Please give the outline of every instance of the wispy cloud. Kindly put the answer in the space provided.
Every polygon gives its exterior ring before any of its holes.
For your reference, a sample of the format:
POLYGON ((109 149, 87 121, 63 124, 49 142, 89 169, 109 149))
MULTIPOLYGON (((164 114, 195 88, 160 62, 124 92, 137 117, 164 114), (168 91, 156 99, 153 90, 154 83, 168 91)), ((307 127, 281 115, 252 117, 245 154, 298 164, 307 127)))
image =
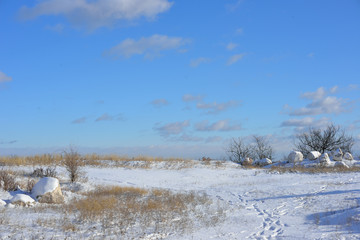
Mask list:
POLYGON ((323 114, 338 114, 352 111, 351 110, 350 103, 348 99, 339 98, 335 96, 329 96, 329 93, 333 94, 338 90, 337 85, 336 87, 331 88, 329 92, 326 91, 324 87, 320 87, 314 92, 307 92, 301 95, 301 98, 306 99, 312 101, 304 107, 296 109, 292 109, 292 108, 288 106, 286 107, 289 115, 292 116, 320 115, 323 114))
POLYGON ((243 28, 237 28, 235 32, 237 32, 235 33, 240 35, 243 34, 243 28))
POLYGON ((330 119, 325 117, 317 120, 315 118, 309 117, 304 117, 306 118, 296 119, 290 119, 285 121, 281 123, 281 127, 310 127, 310 126, 314 127, 325 126, 329 123, 330 123, 330 119))
POLYGON ((231 65, 237 62, 243 58, 246 54, 244 53, 240 54, 237 54, 230 57, 227 62, 227 65, 231 65))
POLYGON ((122 114, 114 115, 113 116, 106 113, 104 113, 104 114, 100 116, 97 118, 96 118, 95 122, 104 121, 122 121, 124 120, 124 116, 123 118, 122 114))
POLYGON ((156 34, 149 37, 143 37, 138 40, 130 39, 126 39, 116 46, 104 52, 104 55, 114 57, 116 58, 121 57, 129 58, 135 55, 144 55, 145 58, 150 59, 160 55, 160 53, 167 50, 171 50, 176 49, 190 42, 190 40, 179 37, 171 37, 164 35, 158 35, 156 34))
POLYGON ((209 58, 202 57, 195 59, 191 60, 190 65, 192 67, 197 67, 201 64, 206 63, 208 63, 212 60, 209 58))
POLYGON ((203 100, 204 96, 200 95, 195 95, 197 96, 189 94, 185 94, 184 96, 183 94, 182 100, 185 102, 198 102, 203 100))
POLYGON ((310 58, 312 58, 316 55, 312 52, 306 55, 310 58))
POLYGON ((223 138, 219 136, 211 136, 213 137, 209 137, 204 141, 207 143, 212 143, 219 142, 223 140, 223 138))
POLYGON ((192 136, 194 135, 189 135, 185 133, 181 134, 183 135, 173 137, 169 139, 170 141, 179 142, 200 142, 204 140, 202 137, 192 136))
POLYGON ((5 82, 7 82, 12 81, 12 77, 7 76, 6 74, 1 71, 0 72, 0 83, 5 82))
POLYGON ((170 103, 165 99, 156 99, 152 101, 151 104, 156 107, 160 107, 168 105, 170 103))
POLYGON ((0 144, 3 145, 12 144, 17 143, 17 140, 13 140, 11 141, 0 141, 0 144))
POLYGON ((47 30, 48 30, 58 33, 62 33, 65 27, 63 26, 65 25, 58 23, 60 24, 52 25, 48 25, 44 28, 47 30))
POLYGON ((156 124, 154 128, 160 135, 164 137, 168 137, 171 135, 175 135, 183 133, 184 130, 190 125, 190 121, 188 120, 186 120, 181 122, 177 122, 169 123, 164 125, 156 124))
POLYGON ((243 2, 243 0, 236 0, 235 2, 230 4, 226 4, 225 7, 228 11, 234 11, 238 9, 243 2))
POLYGON ((235 107, 239 105, 239 102, 235 101, 227 101, 229 102, 221 103, 214 102, 212 103, 208 103, 198 102, 196 106, 198 110, 199 109, 208 110, 207 113, 208 114, 216 114, 226 110, 232 107, 235 107))
POLYGON ((88 117, 83 117, 76 119, 71 122, 73 124, 82 124, 86 122, 87 118, 88 117))
POLYGON ((144 17, 150 20, 154 19, 157 15, 170 9, 173 3, 166 0, 90 0, 92 1, 84 0, 44 0, 31 7, 23 6, 19 12, 19 16, 21 19, 28 20, 34 19, 40 16, 47 15, 59 15, 63 16, 72 24, 77 27, 84 27, 91 30, 106 26, 109 27, 120 21, 129 21, 143 17, 144 17))
POLYGON ((228 120, 221 120, 211 124, 209 124, 209 121, 205 120, 196 124, 195 125, 195 129, 198 131, 235 131, 240 130, 242 129, 240 124, 233 124, 228 120))
POLYGON ((231 42, 227 44, 226 49, 230 51, 234 50, 234 49, 239 45, 231 42))

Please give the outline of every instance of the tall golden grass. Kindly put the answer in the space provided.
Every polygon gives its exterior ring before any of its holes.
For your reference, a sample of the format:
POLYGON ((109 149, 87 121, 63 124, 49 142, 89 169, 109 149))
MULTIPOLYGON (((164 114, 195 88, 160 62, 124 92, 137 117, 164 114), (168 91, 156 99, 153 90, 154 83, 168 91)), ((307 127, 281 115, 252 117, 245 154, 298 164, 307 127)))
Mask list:
POLYGON ((85 222, 95 224, 100 222, 103 229, 120 231, 124 235, 130 235, 134 233, 133 231, 139 231, 139 226, 142 232, 162 233, 190 231, 195 221, 201 224, 208 226, 215 225, 224 219, 224 213, 220 207, 211 208, 212 202, 209 197, 203 194, 196 194, 195 192, 177 193, 162 189, 155 189, 149 190, 140 188, 113 186, 111 187, 98 187, 97 190, 87 193, 85 198, 76 201, 66 206, 67 215, 72 214, 76 214, 78 223, 85 222))

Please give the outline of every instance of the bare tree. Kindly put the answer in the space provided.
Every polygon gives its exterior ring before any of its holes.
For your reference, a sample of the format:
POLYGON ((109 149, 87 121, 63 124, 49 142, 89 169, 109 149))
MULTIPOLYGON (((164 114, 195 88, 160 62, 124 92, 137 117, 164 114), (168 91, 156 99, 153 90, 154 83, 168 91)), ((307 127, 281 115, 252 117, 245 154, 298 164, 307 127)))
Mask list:
POLYGON ((230 161, 241 163, 241 161, 247 157, 252 157, 252 150, 251 146, 244 144, 243 140, 240 138, 236 138, 238 139, 233 138, 230 143, 228 148, 227 151, 230 161))
POLYGON ((266 137, 262 136, 253 135, 254 144, 253 147, 253 156, 254 154, 255 158, 260 159, 267 158, 272 159, 273 157, 274 152, 272 147, 266 137))
POLYGON ((332 151, 339 148, 346 152, 350 152, 355 142, 354 138, 351 136, 346 134, 345 130, 339 126, 335 126, 334 124, 329 124, 325 129, 321 129, 309 128, 308 132, 302 133, 296 136, 296 140, 295 145, 296 149, 306 155, 311 151, 318 151, 321 153, 328 151, 332 151))
POLYGON ((76 150, 74 147, 70 146, 68 150, 64 150, 64 163, 65 167, 68 172, 71 183, 77 181, 80 176, 81 176, 81 172, 80 167, 83 165, 82 162, 80 155, 76 150))
POLYGON ((241 163, 244 159, 248 157, 252 159, 260 159, 267 158, 272 159, 274 152, 272 147, 266 137, 262 136, 257 136, 255 135, 251 138, 253 138, 253 142, 249 144, 245 144, 243 139, 239 138, 235 139, 236 138, 233 138, 227 150, 228 155, 230 161, 241 163))

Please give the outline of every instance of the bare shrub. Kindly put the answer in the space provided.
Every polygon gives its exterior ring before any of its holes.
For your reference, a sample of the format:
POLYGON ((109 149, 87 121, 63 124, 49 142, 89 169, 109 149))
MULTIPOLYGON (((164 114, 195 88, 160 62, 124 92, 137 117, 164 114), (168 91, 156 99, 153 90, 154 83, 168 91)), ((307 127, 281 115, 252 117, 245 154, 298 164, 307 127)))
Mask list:
POLYGON ((296 140, 295 145, 296 149, 301 152, 306 156, 311 151, 319 151, 320 153, 324 153, 327 151, 332 151, 340 147, 344 152, 350 152, 355 142, 354 138, 351 136, 346 134, 345 130, 339 126, 335 126, 334 124, 329 124, 325 129, 321 129, 309 128, 307 132, 302 133, 296 136, 296 140))
POLYGON ((237 139, 233 138, 229 145, 227 151, 229 158, 229 160, 238 163, 242 163, 244 159, 248 158, 253 159, 260 159, 267 158, 272 159, 274 152, 272 147, 266 138, 267 137, 254 135, 252 138, 253 142, 247 143, 241 138, 237 139))
POLYGON ((70 180, 72 183, 77 181, 82 174, 80 167, 83 166, 83 162, 81 158, 80 159, 80 154, 78 153, 74 147, 69 147, 69 150, 65 150, 63 154, 64 156, 63 155, 64 158, 63 163, 68 173, 70 180))
POLYGON ((15 191, 17 188, 17 184, 15 180, 15 176, 14 176, 7 171, 3 170, 1 170, 0 173, 0 187, 4 189, 6 191, 15 191))
POLYGON ((36 183, 34 179, 28 178, 26 189, 28 192, 31 192, 33 188, 36 183))
POLYGON ((46 168, 45 169, 41 167, 34 169, 33 173, 30 175, 33 177, 41 177, 39 178, 46 177, 57 177, 56 166, 52 167, 52 166, 46 168))

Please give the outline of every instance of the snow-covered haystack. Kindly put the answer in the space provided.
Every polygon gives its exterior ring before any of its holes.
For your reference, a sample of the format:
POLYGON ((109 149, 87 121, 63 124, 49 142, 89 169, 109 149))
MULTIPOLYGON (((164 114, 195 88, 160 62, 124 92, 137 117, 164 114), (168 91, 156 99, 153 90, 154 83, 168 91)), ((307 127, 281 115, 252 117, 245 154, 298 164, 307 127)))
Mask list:
POLYGON ((0 199, 0 207, 3 206, 7 205, 6 204, 6 202, 0 199))
POLYGON ((315 160, 319 158, 321 155, 321 153, 317 151, 312 151, 308 153, 307 158, 307 159, 311 160, 315 160))
POLYGON ((344 154, 344 159, 347 160, 351 161, 354 160, 354 159, 351 153, 347 152, 344 154))
POLYGON ((301 152, 297 151, 292 151, 288 156, 288 162, 290 163, 294 163, 303 161, 303 154, 301 152))
POLYGON ((339 148, 335 150, 332 154, 332 159, 335 161, 342 161, 343 153, 341 149, 339 148))
POLYGON ((319 159, 319 163, 324 166, 327 166, 331 164, 331 162, 329 157, 327 153, 325 153, 321 155, 319 159))
POLYGON ((23 194, 16 194, 11 200, 10 198, 10 203, 11 203, 15 205, 25 206, 29 206, 33 204, 35 202, 34 199, 27 195, 23 194))
POLYGON ((38 200, 38 202, 43 203, 62 203, 64 202, 64 198, 60 187, 58 179, 51 177, 45 177, 41 179, 40 179, 34 186, 31 194, 34 199, 38 200))
POLYGON ((266 166, 272 164, 272 161, 270 159, 266 158, 262 159, 259 159, 254 161, 253 164, 253 165, 260 166, 266 166))

